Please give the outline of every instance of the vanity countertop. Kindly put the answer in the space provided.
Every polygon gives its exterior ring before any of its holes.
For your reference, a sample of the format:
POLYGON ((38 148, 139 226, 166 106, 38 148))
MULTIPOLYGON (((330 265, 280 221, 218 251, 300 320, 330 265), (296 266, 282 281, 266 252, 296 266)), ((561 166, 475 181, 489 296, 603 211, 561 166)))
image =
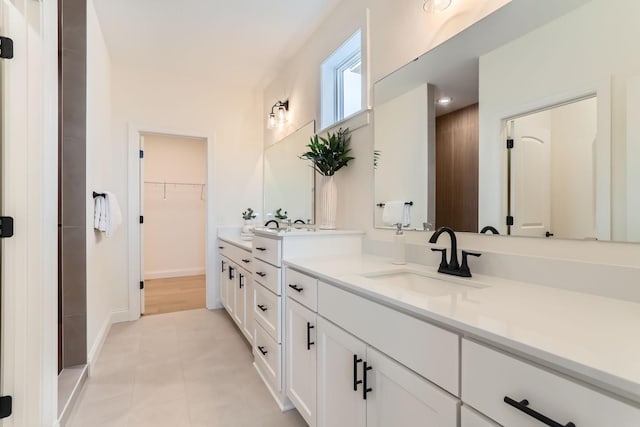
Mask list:
POLYGON ((239 247, 243 249, 251 251, 253 246, 252 241, 248 241, 241 239, 239 233, 227 232, 219 232, 218 238, 229 243, 239 247))
POLYGON ((287 231, 282 229, 278 229, 265 227, 255 228, 254 233, 259 236, 281 239, 287 236, 295 237, 322 236, 358 235, 364 235, 364 231, 354 230, 322 230, 314 227, 308 228, 294 228, 292 225, 292 231, 287 231))
POLYGON ((435 268, 417 264, 393 265, 389 259, 370 255, 358 256, 285 259, 287 265, 353 292, 427 320, 433 321, 463 334, 492 344, 640 403, 640 304, 588 294, 476 274, 472 279, 459 279, 437 273, 435 268), (380 280, 373 280, 362 275, 380 272, 404 271, 411 270, 445 280, 470 280, 484 287, 474 288, 464 286, 466 290, 442 296, 430 296, 416 290, 400 289, 380 280))

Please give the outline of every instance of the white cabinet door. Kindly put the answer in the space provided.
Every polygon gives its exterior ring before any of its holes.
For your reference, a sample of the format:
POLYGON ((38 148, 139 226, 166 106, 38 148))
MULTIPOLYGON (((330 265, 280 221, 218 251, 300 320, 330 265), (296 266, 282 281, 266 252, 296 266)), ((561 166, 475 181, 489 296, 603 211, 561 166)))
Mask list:
POLYGON ((286 300, 286 354, 287 384, 286 391, 287 395, 310 427, 316 427, 316 364, 317 360, 316 353, 316 314, 290 298, 286 300))
POLYGON ((226 299, 227 292, 226 285, 228 272, 229 262, 225 259, 220 259, 219 282, 219 286, 220 300, 222 304, 226 307, 226 303, 227 297, 226 299))
POLYGON ((245 302, 244 306, 245 316, 245 321, 242 330, 245 335, 252 345, 254 341, 254 304, 254 293, 253 289, 254 285, 252 277, 248 274, 245 278, 244 292, 245 296, 245 302))
POLYGON ((240 329, 243 330, 245 321, 246 297, 246 286, 247 274, 244 270, 238 269, 235 274, 237 276, 234 282, 235 290, 235 295, 236 297, 235 302, 234 319, 240 329))
POLYGON ((318 391, 318 426, 327 427, 345 426, 354 427, 366 427, 366 402, 363 398, 362 391, 362 384, 357 382, 362 380, 362 369, 366 351, 366 344, 322 318, 318 317, 317 335, 318 341, 318 368, 317 373, 318 391))
POLYGON ((398 427, 456 427, 458 420, 458 400, 403 366, 368 346, 366 358, 367 369, 365 383, 368 390, 367 397, 367 427, 385 427, 389 426, 398 427))
POLYGON ((236 297, 235 283, 238 272, 237 266, 233 263, 229 263, 225 284, 226 290, 226 300, 225 307, 233 319, 235 315, 236 297))

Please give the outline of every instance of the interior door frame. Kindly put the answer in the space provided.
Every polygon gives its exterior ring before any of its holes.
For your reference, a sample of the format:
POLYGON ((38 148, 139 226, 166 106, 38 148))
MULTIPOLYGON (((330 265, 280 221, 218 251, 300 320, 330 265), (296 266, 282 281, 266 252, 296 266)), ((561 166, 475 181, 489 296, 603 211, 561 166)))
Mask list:
MULTIPOLYGON (((532 102, 513 105, 499 113, 499 124, 502 137, 498 143, 503 147, 508 136, 506 131, 508 121, 533 113, 593 96, 597 96, 597 127, 595 157, 595 198, 596 202, 595 219, 596 236, 598 240, 611 241, 612 233, 612 143, 612 79, 610 75, 609 77, 551 95, 542 97, 532 102)), ((507 175, 508 149, 503 149, 500 185, 501 189, 500 230, 506 234, 505 214, 508 210, 508 204, 509 198, 507 181, 511 178, 507 175)))
POLYGON ((143 125, 128 123, 128 193, 128 213, 129 255, 128 253, 129 292, 128 319, 121 320, 136 320, 140 318, 141 312, 141 301, 140 282, 143 276, 141 269, 142 243, 140 238, 139 217, 141 213, 140 168, 140 138, 144 135, 152 134, 201 139, 205 140, 207 149, 206 182, 205 196, 206 200, 206 242, 205 247, 206 267, 206 307, 209 309, 222 308, 219 299, 219 285, 215 277, 217 270, 215 255, 216 242, 217 236, 215 231, 217 220, 214 208, 216 204, 214 188, 215 182, 214 166, 215 154, 215 136, 199 130, 193 130, 173 129, 155 125, 143 125))

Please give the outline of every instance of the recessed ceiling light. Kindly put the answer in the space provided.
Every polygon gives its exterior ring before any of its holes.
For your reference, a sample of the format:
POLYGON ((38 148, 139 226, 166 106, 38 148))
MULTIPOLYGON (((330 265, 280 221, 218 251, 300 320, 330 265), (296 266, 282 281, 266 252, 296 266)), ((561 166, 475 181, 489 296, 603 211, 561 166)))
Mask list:
POLYGON ((446 106, 450 104, 452 100, 452 98, 447 96, 443 96, 437 100, 437 103, 442 106, 446 106))
POLYGON ((447 9, 451 4, 453 0, 425 0, 423 6, 424 11, 430 13, 437 12, 441 12, 447 9))

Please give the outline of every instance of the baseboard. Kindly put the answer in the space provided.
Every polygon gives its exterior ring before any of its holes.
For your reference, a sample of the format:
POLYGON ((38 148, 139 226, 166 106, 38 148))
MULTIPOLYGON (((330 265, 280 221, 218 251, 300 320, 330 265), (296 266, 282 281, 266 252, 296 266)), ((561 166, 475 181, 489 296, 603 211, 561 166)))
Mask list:
POLYGON ((58 383, 59 403, 62 407, 58 409, 59 414, 57 424, 63 427, 66 426, 72 411, 78 399, 84 385, 88 377, 88 364, 73 368, 65 368, 76 370, 78 373, 76 378, 72 385, 72 389, 66 391, 68 395, 61 398, 60 381, 58 378, 58 383), (60 402, 61 399, 65 402, 60 402))
POLYGON ((97 360, 102 350, 104 344, 109 333, 111 326, 113 322, 113 312, 106 317, 106 318, 102 326, 94 343, 87 356, 88 371, 88 375, 91 376, 91 372, 94 364, 97 360))
POLYGON ((120 311, 116 311, 112 312, 111 317, 111 324, 118 323, 126 322, 130 321, 129 312, 128 310, 118 310, 120 311))
POLYGON ((146 281, 147 280, 178 277, 192 276, 205 275, 206 271, 205 267, 200 268, 182 269, 155 271, 145 272, 144 276, 146 281))

